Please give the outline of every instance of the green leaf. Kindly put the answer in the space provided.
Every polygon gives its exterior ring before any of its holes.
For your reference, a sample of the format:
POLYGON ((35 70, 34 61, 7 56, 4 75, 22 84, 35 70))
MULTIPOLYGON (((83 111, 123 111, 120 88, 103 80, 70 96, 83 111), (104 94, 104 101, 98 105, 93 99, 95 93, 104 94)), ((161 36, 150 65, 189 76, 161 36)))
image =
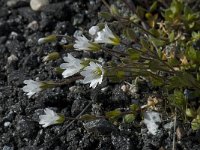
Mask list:
POLYGON ((107 21, 110 21, 112 17, 113 16, 109 13, 111 12, 99 12, 98 15, 99 17, 103 18, 107 21))
POLYGON ((81 116, 80 119, 86 121, 91 121, 97 119, 97 117, 93 115, 87 114, 85 114, 81 116))
POLYGON ((131 60, 138 60, 140 57, 141 53, 131 48, 130 47, 127 51, 131 60))
POLYGON ((193 118, 196 116, 196 111, 195 110, 191 108, 187 108, 185 112, 186 114, 186 116, 193 118))
POLYGON ((189 47, 187 47, 186 51, 186 55, 187 59, 195 61, 197 58, 197 53, 193 47, 191 46, 189 47))
POLYGON ((170 78, 168 84, 169 84, 168 87, 169 89, 178 88, 194 88, 194 85, 197 85, 198 88, 199 84, 194 77, 190 74, 186 72, 180 72, 176 74, 178 75, 176 76, 174 76, 170 78))
POLYGON ((173 30, 169 35, 169 38, 170 42, 173 42, 175 37, 175 34, 173 30))
POLYGON ((149 68, 154 72, 159 71, 170 70, 166 67, 168 66, 163 66, 163 64, 161 64, 161 62, 159 60, 155 59, 156 60, 151 60, 149 63, 149 68))
POLYGON ((191 125, 193 130, 196 130, 200 129, 200 115, 196 115, 198 116, 196 118, 192 120, 191 125))
POLYGON ((160 37, 160 33, 159 30, 152 28, 148 31, 156 37, 159 38, 160 37))
POLYGON ((151 82, 154 87, 159 87, 163 85, 164 85, 164 80, 161 78, 151 78, 151 82))
POLYGON ((125 123, 132 123, 135 119, 135 115, 133 114, 128 114, 123 117, 125 118, 123 118, 125 123))
POLYGON ((165 41, 158 39, 160 38, 155 38, 151 37, 149 40, 153 42, 157 47, 162 46, 163 46, 167 43, 165 41))
POLYGON ((108 118, 110 120, 115 120, 119 118, 120 116, 121 118, 121 111, 119 109, 115 109, 115 110, 107 112, 106 113, 105 115, 107 119, 108 118))
POLYGON ((155 2, 151 5, 150 10, 150 12, 152 12, 156 10, 157 8, 158 2, 157 1, 153 1, 155 2))
POLYGON ((62 45, 63 49, 70 50, 74 48, 73 45, 74 44, 68 44, 66 45, 62 45))
POLYGON ((168 64, 172 67, 175 67, 179 65, 180 63, 176 58, 170 57, 172 58, 167 59, 168 64))
POLYGON ((65 69, 59 68, 61 67, 56 67, 55 70, 56 73, 61 74, 63 73, 65 69))
POLYGON ((149 50, 151 46, 149 42, 146 40, 142 38, 141 37, 140 42, 144 50, 149 50))
POLYGON ((116 73, 117 78, 121 79, 125 77, 125 72, 123 71, 118 70, 116 73))
POLYGON ((139 108, 140 107, 136 104, 133 104, 129 106, 129 107, 132 112, 136 112, 139 108))
POLYGON ((182 92, 178 90, 174 90, 174 94, 170 95, 168 98, 170 102, 170 104, 174 105, 175 106, 180 108, 184 108, 186 106, 186 102, 183 92, 182 92))
POLYGON ((123 32, 126 37, 131 40, 135 40, 136 38, 136 36, 134 30, 130 28, 125 28, 123 32))

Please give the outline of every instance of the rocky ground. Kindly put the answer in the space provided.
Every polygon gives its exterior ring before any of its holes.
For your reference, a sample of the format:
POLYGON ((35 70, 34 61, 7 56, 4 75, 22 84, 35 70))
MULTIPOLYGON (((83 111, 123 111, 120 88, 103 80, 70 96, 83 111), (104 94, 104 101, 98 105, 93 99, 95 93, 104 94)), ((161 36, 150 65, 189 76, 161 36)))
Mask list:
MULTIPOLYGON (((136 101, 140 103, 154 91, 146 81, 141 79, 135 90, 135 96, 128 95, 121 90, 121 86, 125 83, 116 84, 105 81, 101 86, 94 90, 92 90, 87 86, 75 83, 47 90, 42 92, 36 97, 29 99, 22 90, 24 80, 28 79, 51 80, 55 80, 60 81, 63 77, 55 72, 54 68, 60 65, 64 61, 60 59, 46 63, 42 63, 42 58, 50 52, 59 51, 63 56, 67 54, 58 43, 38 45, 36 41, 40 38, 53 33, 73 35, 74 31, 81 27, 86 29, 103 20, 98 20, 98 11, 106 9, 100 0, 50 0, 50 4, 45 6, 39 11, 33 11, 30 6, 30 0, 1 0, 0 3, 0 149, 7 150, 21 149, 22 150, 35 149, 64 150, 80 150, 87 149, 96 150, 157 150, 155 149, 164 150, 172 149, 173 129, 173 120, 165 120, 160 124, 159 133, 155 136, 148 134, 146 126, 140 123, 140 118, 134 123, 129 124, 121 123, 115 125, 104 119, 101 119, 89 122, 74 121, 60 136, 59 133, 69 125, 70 121, 66 121, 64 124, 43 128, 38 123, 38 116, 43 114, 43 109, 48 107, 67 116, 75 117, 92 101, 92 105, 85 111, 94 114, 102 114, 106 111, 112 110, 116 108, 123 108, 136 101), (53 138, 55 139, 49 142, 53 138)), ((181 131, 181 137, 176 140, 177 149, 183 150, 200 150, 200 145, 199 140, 200 132, 195 132, 182 126, 178 121, 177 124, 181 131)), ((73 52, 74 56, 78 57, 89 56, 95 58, 100 57, 110 57, 101 53, 95 54, 81 53, 73 52)))

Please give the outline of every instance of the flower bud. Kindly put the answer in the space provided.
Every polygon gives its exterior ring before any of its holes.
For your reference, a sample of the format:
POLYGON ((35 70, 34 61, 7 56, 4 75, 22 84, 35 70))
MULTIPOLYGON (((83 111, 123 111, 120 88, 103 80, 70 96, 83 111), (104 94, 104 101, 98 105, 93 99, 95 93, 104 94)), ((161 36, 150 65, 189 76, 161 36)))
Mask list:
POLYGON ((38 44, 42 44, 50 42, 55 42, 57 40, 57 36, 55 35, 49 35, 49 36, 42 38, 41 37, 38 41, 38 44))
POLYGON ((54 60, 57 60, 60 56, 61 55, 57 52, 51 52, 53 53, 49 53, 47 56, 43 57, 43 62, 54 60))
POLYGON ((115 5, 111 5, 110 8, 110 13, 114 16, 119 16, 119 12, 115 5))

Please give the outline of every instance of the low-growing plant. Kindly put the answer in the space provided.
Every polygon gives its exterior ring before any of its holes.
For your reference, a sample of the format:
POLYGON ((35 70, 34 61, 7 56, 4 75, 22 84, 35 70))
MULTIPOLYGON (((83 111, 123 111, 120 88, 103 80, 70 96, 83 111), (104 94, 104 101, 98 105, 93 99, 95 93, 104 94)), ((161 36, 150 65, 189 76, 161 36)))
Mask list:
MULTIPOLYGON (((161 95, 170 109, 176 108, 179 116, 184 120, 190 120, 192 124, 192 129, 196 130, 200 128, 199 97, 200 99, 200 34, 200 13, 192 9, 182 0, 172 0, 171 4, 167 4, 162 1, 158 1, 151 3, 150 8, 146 8, 139 5, 134 8, 126 0, 122 0, 130 10, 126 15, 118 9, 116 5, 109 5, 106 1, 102 0, 109 11, 100 12, 99 16, 103 22, 91 27, 88 32, 76 31, 73 37, 66 35, 51 35, 39 39, 39 44, 51 42, 55 42, 62 38, 66 38, 68 45, 61 45, 66 52, 75 51, 86 51, 92 53, 97 53, 101 51, 115 58, 117 61, 111 60, 105 61, 101 59, 83 58, 82 59, 74 58, 69 52, 67 57, 63 57, 64 63, 56 68, 57 72, 62 74, 64 78, 68 78, 73 76, 73 81, 80 79, 83 84, 89 84, 93 89, 103 82, 103 79, 108 78, 110 82, 120 82, 129 80, 133 80, 137 77, 143 77, 151 83, 153 87, 157 87, 162 91, 167 91, 167 95, 161 95), (196 102, 195 106, 191 106, 191 101, 196 102)), ((104 118, 112 122, 116 121, 121 117, 125 123, 129 123, 133 122, 137 114, 142 114, 151 108, 156 103, 150 103, 143 107, 132 103, 126 111, 121 111, 120 108, 106 112, 104 118)), ((23 89, 30 98, 34 94, 39 92, 44 89, 62 85, 69 83, 69 80, 66 79, 59 83, 52 81, 45 82, 35 81, 25 81, 26 86, 23 89)), ((61 56, 58 52, 54 52, 43 58, 44 61, 53 61, 61 56)), ((88 114, 86 114, 79 118, 82 120, 90 120, 99 119, 100 117, 88 114)))

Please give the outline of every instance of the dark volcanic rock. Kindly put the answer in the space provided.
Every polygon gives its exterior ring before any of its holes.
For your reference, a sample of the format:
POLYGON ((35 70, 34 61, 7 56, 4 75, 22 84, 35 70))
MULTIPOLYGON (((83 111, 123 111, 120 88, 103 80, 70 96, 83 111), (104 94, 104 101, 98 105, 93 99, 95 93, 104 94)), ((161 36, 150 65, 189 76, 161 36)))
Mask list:
POLYGON ((47 31, 52 30, 55 26, 56 22, 51 16, 47 16, 46 14, 42 12, 41 14, 40 29, 43 30, 47 31))
POLYGON ((38 125, 37 123, 27 119, 23 117, 19 117, 17 120, 17 123, 16 128, 18 132, 18 135, 23 138, 26 138, 31 139, 35 137, 37 132, 36 132, 37 130, 36 129, 38 125))
POLYGON ((7 35, 11 32, 10 27, 11 26, 7 25, 9 24, 3 21, 0 21, 0 34, 1 36, 6 35, 7 35))
POLYGON ((29 6, 29 1, 31 0, 8 0, 7 2, 7 6, 11 8, 18 8, 22 7, 29 6))
POLYGON ((92 132, 96 134, 104 135, 108 134, 112 132, 116 132, 117 130, 117 128, 112 124, 106 120, 104 119, 100 119, 96 120, 84 123, 84 126, 86 129, 87 130, 90 132, 92 132))
POLYGON ((68 106, 67 97, 66 99, 66 94, 60 87, 56 87, 58 88, 49 89, 45 91, 41 92, 40 97, 39 99, 41 100, 37 102, 39 103, 42 103, 49 107, 56 107, 63 108, 68 106))
POLYGON ((6 8, 0 8, 0 19, 2 17, 6 18, 9 14, 8 9, 6 8))
POLYGON ((56 3, 47 5, 43 7, 41 11, 44 13, 46 13, 44 14, 48 16, 52 16, 56 19, 63 20, 61 21, 66 20, 64 21, 72 19, 71 18, 71 12, 70 8, 64 3, 62 2, 60 3, 56 3))
POLYGON ((34 11, 29 7, 26 7, 18 9, 19 16, 20 14, 23 18, 24 19, 28 21, 29 22, 36 20, 39 20, 39 13, 38 13, 34 11))
POLYGON ((75 100, 74 101, 71 107, 71 112, 73 116, 76 116, 77 115, 83 110, 87 103, 87 101, 80 97, 79 97, 75 100))
POLYGON ((131 138, 127 136, 123 136, 118 133, 114 133, 113 135, 112 133, 111 140, 112 138, 112 143, 115 148, 115 149, 120 150, 128 150, 137 149, 135 148, 136 144, 135 146, 132 141, 134 140, 130 139, 131 138))

